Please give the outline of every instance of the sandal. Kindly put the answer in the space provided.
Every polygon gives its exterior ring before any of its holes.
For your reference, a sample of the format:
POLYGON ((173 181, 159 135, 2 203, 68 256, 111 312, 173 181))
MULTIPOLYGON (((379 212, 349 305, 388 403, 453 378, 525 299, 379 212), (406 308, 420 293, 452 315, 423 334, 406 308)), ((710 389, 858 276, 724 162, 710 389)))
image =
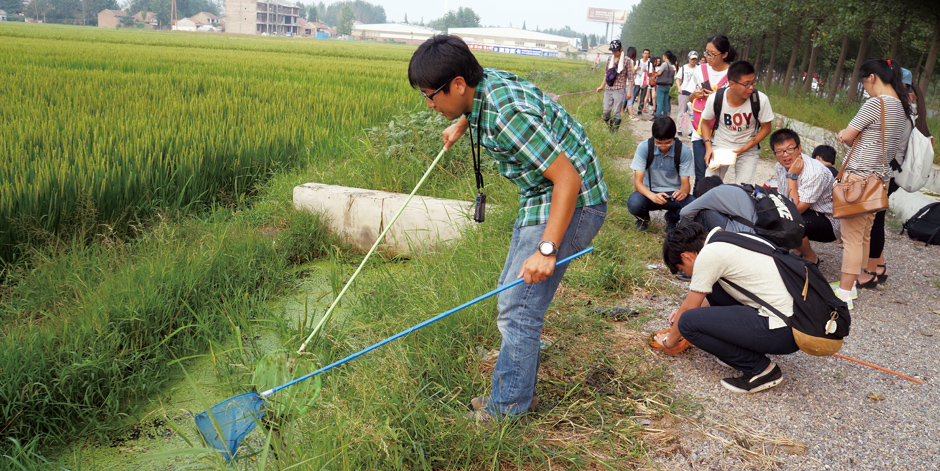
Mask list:
POLYGON ((883 269, 882 274, 873 273, 873 274, 877 279, 879 284, 881 283, 885 283, 888 277, 887 273, 886 272, 886 265, 877 265, 878 268, 882 268, 883 269))
POLYGON ((652 347, 663 351, 669 354, 677 354, 682 352, 692 346, 688 341, 683 338, 672 347, 666 347, 656 342, 655 337, 657 334, 670 332, 670 329, 663 329, 665 330, 658 331, 653 334, 648 341, 648 344, 652 347))
POLYGON ((856 286, 861 289, 875 289, 879 283, 877 274, 870 272, 866 269, 861 270, 873 277, 870 280, 864 283, 859 281, 856 282, 856 286))

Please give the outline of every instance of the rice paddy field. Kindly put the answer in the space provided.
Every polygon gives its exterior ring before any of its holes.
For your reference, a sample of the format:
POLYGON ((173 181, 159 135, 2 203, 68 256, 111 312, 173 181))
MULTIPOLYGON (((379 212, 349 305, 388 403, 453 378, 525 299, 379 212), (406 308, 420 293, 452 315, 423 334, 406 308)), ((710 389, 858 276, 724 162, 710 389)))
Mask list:
MULTIPOLYGON (((564 402, 563 415, 531 428, 512 424, 492 429, 468 429, 459 420, 472 396, 488 387, 479 353, 499 346, 491 302, 481 303, 354 365, 336 370, 317 384, 317 405, 258 432, 237 461, 227 464, 192 432, 191 415, 219 400, 252 389, 252 368, 264 352, 257 339, 271 339, 294 351, 307 335, 323 299, 336 294, 363 256, 329 231, 320 216, 294 212, 289 198, 294 185, 317 182, 408 193, 440 148, 440 132, 448 123, 424 109, 424 100, 407 84, 407 63, 415 47, 309 40, 164 33, 0 22, 0 469, 494 469, 522 467, 634 467, 649 447, 635 422, 612 417, 674 404, 659 371, 635 358, 613 358, 607 349, 610 324, 570 313, 651 285, 645 265, 657 256, 657 235, 634 234, 629 219, 612 214, 596 242, 598 259, 569 269, 570 286, 585 294, 560 306, 552 328, 579 334, 569 351, 563 339, 542 360, 553 376, 540 392, 547 401, 564 402), (586 372, 608 362, 630 371, 617 379, 619 403, 584 385, 586 372), (280 306, 308 296, 310 279, 317 279, 317 298, 285 317, 280 306), (591 434, 558 435, 558 422, 591 434), (156 436, 156 444, 134 444, 134 433, 156 436), (99 448, 114 449, 118 457, 99 458, 99 448)), ((494 288, 515 214, 516 190, 486 167, 491 214, 446 251, 406 260, 377 257, 342 307, 344 313, 307 351, 310 364, 326 364, 494 288)), ((513 71, 549 91, 563 93, 594 89, 600 80, 584 63, 478 53, 482 65, 513 71)), ((420 194, 469 200, 475 192, 466 142, 449 152, 420 194)), ((635 145, 629 138, 613 139, 599 121, 599 97, 581 94, 564 105, 585 124, 599 155, 627 155, 635 145)), ((632 184, 611 174, 607 179, 613 197, 625 200, 632 184)))

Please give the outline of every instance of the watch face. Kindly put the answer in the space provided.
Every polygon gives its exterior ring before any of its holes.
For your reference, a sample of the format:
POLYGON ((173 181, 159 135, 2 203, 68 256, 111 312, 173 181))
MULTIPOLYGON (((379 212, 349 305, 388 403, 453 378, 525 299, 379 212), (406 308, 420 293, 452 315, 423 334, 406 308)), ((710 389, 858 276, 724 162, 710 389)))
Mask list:
POLYGON ((552 255, 554 251, 554 247, 552 243, 548 241, 544 241, 539 244, 539 249, 540 253, 546 256, 552 255))

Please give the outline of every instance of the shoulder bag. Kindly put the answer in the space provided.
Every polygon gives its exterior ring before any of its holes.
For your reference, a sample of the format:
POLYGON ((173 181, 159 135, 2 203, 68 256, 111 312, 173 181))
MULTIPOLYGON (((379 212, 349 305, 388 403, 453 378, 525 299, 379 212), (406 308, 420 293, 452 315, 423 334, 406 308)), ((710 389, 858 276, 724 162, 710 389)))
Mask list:
MULTIPOLYGON (((870 213, 878 212, 888 208, 888 192, 885 182, 875 173, 864 177, 846 171, 847 165, 862 137, 860 132, 853 144, 852 148, 844 161, 833 188, 833 218, 848 218, 870 213)), ((882 160, 884 166, 884 140, 885 130, 884 99, 878 96, 881 108, 882 160)))

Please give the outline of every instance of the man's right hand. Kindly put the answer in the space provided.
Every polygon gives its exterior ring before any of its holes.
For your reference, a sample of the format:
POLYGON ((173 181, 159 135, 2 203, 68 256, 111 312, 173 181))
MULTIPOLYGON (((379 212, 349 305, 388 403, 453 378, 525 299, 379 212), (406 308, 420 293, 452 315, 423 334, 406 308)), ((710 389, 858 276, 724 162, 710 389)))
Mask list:
POLYGON ((445 129, 442 133, 444 147, 444 151, 447 151, 466 131, 469 126, 469 123, 465 117, 461 117, 458 121, 445 129))
POLYGON ((707 167, 712 159, 713 155, 713 151, 711 148, 707 148, 705 153, 704 158, 705 163, 707 167))
POLYGON ((596 92, 600 92, 604 90, 604 86, 603 85, 599 86, 596 90, 596 92))
POLYGON ((655 193, 651 199, 655 204, 662 205, 666 204, 668 202, 667 197, 670 196, 665 193, 655 193))

